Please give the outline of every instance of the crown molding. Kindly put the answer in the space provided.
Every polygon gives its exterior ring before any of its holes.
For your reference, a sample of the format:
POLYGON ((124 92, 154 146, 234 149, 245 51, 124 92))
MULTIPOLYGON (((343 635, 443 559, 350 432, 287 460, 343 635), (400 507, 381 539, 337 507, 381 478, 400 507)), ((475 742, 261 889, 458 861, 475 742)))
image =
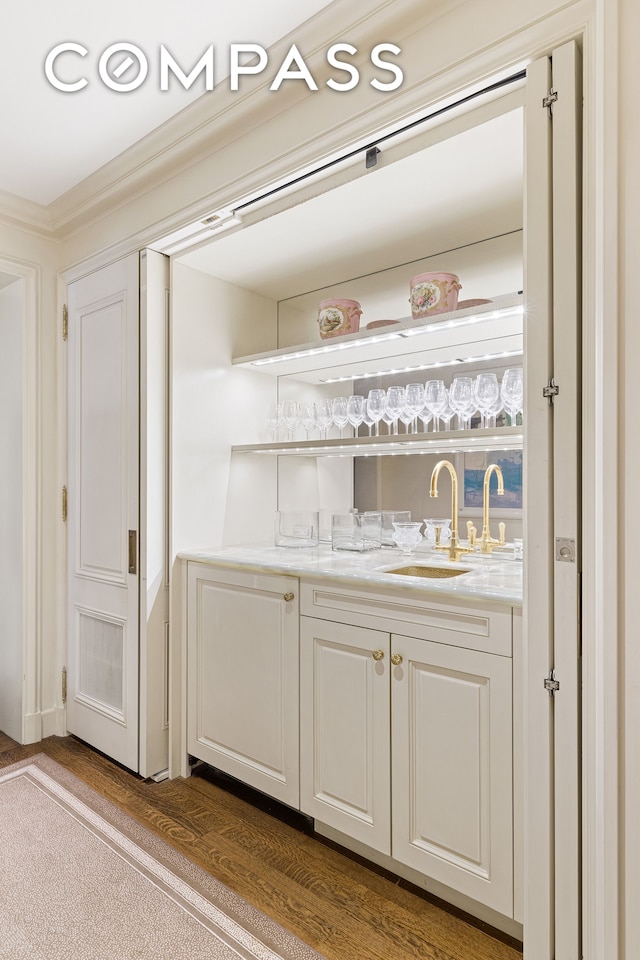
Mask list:
POLYGON ((0 191, 0 223, 31 233, 43 238, 54 239, 54 234, 49 213, 49 209, 45 206, 4 191, 0 191))
MULTIPOLYGON (((154 188, 236 139, 257 123, 262 123, 312 95, 303 84, 285 86, 270 96, 268 88, 272 78, 271 73, 268 78, 254 83, 246 93, 229 91, 226 79, 211 92, 204 95, 53 202, 48 208, 52 228, 61 238, 65 238, 127 203, 131 198, 154 188)), ((321 83, 329 73, 324 51, 333 43, 342 40, 354 44, 361 52, 383 41, 392 42, 414 30, 417 20, 432 19, 444 10, 460 5, 465 0, 436 0, 425 8, 424 0, 364 0, 355 12, 351 0, 336 0, 302 26, 269 48, 270 61, 278 65, 293 42, 297 44, 317 81, 321 83)))

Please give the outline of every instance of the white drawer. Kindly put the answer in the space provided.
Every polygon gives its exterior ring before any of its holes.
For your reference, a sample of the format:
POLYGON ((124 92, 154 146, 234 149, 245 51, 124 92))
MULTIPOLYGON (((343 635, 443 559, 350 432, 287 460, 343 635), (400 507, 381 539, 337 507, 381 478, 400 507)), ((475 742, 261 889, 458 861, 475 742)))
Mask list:
POLYGON ((420 639, 449 644, 508 657, 512 655, 512 608, 505 604, 487 602, 480 604, 460 599, 453 602, 431 595, 427 597, 417 596, 415 592, 391 588, 385 589, 348 588, 328 584, 324 581, 302 580, 300 586, 300 611, 302 615, 411 636, 420 639))

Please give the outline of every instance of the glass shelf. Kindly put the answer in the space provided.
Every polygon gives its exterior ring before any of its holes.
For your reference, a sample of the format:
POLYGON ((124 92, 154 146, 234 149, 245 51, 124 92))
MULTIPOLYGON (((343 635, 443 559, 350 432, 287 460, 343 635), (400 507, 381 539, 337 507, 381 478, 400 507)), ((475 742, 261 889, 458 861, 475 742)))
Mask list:
POLYGON ((241 454, 263 454, 283 456, 310 456, 339 457, 428 454, 453 454, 477 450, 488 451, 522 449, 524 442, 523 426, 513 426, 494 429, 476 429, 374 437, 354 437, 339 439, 279 442, 233 446, 231 452, 241 454))
POLYGON ((312 383, 331 383, 379 375, 431 369, 463 363, 521 355, 523 347, 523 298, 520 293, 494 298, 492 303, 444 313, 426 322, 422 320, 403 319, 392 325, 324 340, 233 359, 233 365, 277 376, 289 376, 312 383))

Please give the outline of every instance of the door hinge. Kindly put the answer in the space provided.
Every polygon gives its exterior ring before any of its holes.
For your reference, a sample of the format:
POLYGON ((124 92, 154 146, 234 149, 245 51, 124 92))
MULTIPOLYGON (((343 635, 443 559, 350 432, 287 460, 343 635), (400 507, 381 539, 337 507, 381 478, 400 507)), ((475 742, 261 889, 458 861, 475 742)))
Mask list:
POLYGON ((66 666, 62 668, 61 685, 61 692, 62 702, 64 705, 67 701, 67 671, 66 666))
POLYGON ((543 108, 548 108, 551 115, 552 113, 552 106, 558 99, 558 94, 556 90, 550 89, 549 93, 543 98, 542 103, 543 108))
POLYGON ((62 337, 63 341, 67 341, 68 337, 68 308, 67 304, 63 304, 62 311, 62 337))
POLYGON ((68 491, 66 485, 62 486, 61 505, 61 509, 63 523, 67 521, 68 511, 68 491))
POLYGON ((559 386, 555 382, 554 378, 551 377, 548 384, 542 389, 543 397, 548 399, 550 405, 552 405, 555 397, 559 395, 559 386))
POLYGON ((559 691, 560 687, 559 681, 555 677, 555 670, 552 669, 548 677, 544 679, 544 686, 551 696, 552 696, 559 691))

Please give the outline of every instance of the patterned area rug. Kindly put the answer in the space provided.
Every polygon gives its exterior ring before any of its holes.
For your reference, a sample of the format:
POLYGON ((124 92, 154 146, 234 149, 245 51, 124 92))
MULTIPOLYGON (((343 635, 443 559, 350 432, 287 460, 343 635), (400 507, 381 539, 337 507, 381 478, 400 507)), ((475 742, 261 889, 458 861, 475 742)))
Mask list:
POLYGON ((8 960, 217 960, 322 960, 321 956, 195 865, 46 756, 41 755, 0 770, 0 959, 8 960))

